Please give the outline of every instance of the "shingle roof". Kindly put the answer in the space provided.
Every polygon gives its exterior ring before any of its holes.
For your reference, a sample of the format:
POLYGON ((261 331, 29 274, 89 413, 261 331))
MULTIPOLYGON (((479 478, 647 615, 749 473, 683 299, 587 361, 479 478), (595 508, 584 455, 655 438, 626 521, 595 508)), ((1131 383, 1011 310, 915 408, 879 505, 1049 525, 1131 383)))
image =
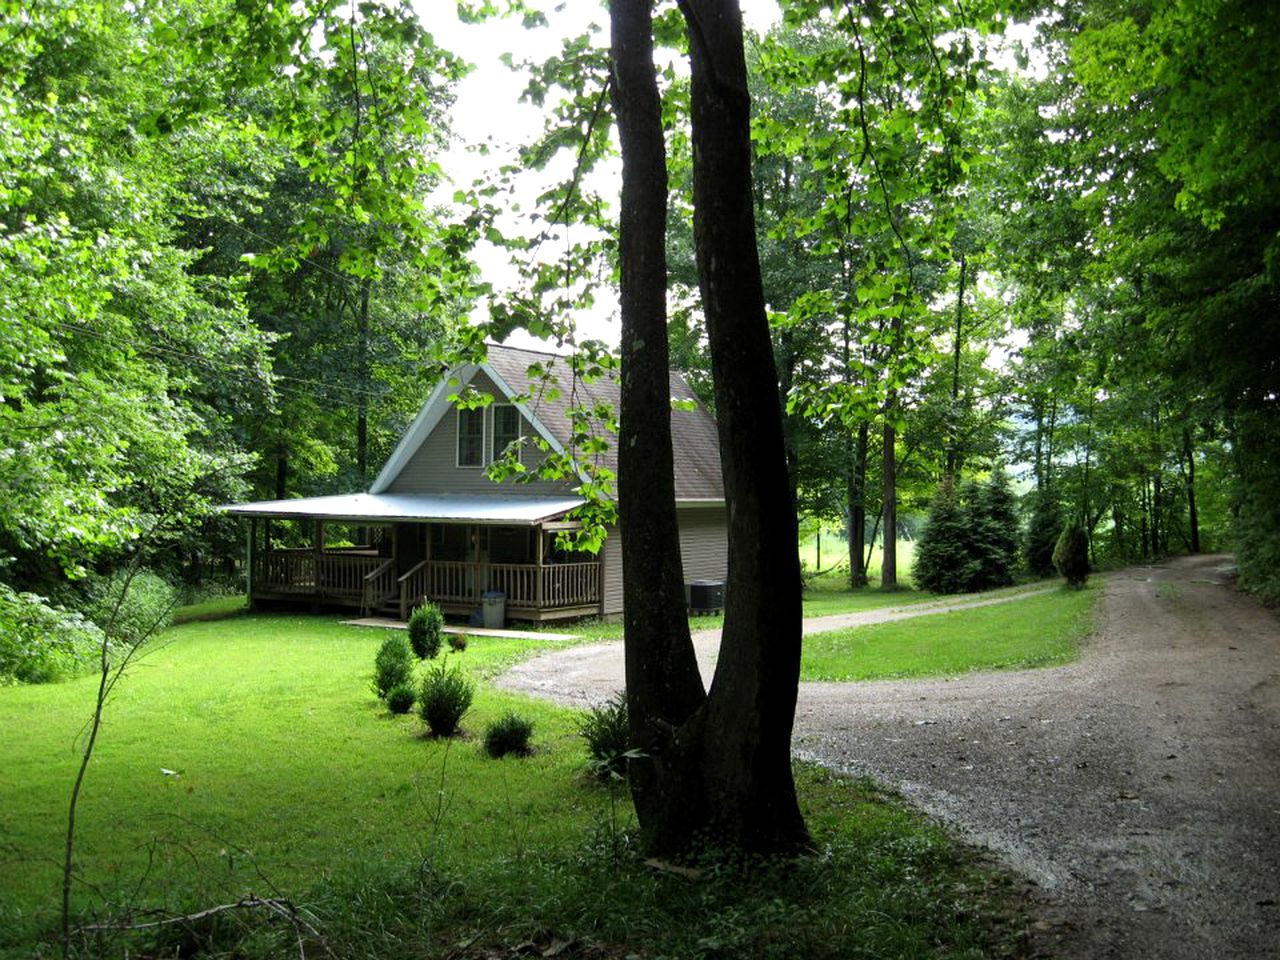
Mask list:
MULTIPOLYGON (((620 384, 614 375, 591 380, 575 379, 569 358, 554 354, 491 344, 488 348, 488 365, 516 394, 529 394, 526 406, 566 449, 571 442, 572 424, 567 412, 574 403, 608 404, 616 419, 620 406, 620 384), (530 377, 528 369, 536 363, 557 381, 558 395, 546 390, 539 378, 530 377)), ((716 425, 713 417, 680 375, 672 371, 670 378, 671 398, 680 401, 693 401, 694 409, 673 409, 671 415, 675 476, 675 492, 677 500, 722 500, 724 496, 716 425)), ((617 471, 616 436, 608 434, 609 449, 603 458, 604 465, 617 471)))

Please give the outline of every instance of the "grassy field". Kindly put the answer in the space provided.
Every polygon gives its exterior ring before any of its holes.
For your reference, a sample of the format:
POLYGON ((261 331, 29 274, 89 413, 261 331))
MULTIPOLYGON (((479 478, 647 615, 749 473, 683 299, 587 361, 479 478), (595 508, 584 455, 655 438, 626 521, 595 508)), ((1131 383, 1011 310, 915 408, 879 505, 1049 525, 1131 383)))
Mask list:
MULTIPOLYGON (((800 542, 800 559, 807 569, 813 571, 827 571, 842 563, 847 572, 848 547, 846 542, 835 529, 823 530, 821 541, 821 552, 819 556, 819 543, 816 535, 810 535, 800 542)), ((896 545, 896 555, 899 578, 903 583, 909 583, 911 565, 914 553, 915 541, 897 540, 896 545)), ((881 571, 882 552, 878 542, 871 551, 867 572, 874 585, 878 585, 881 571)))
POLYGON ((888 623, 857 627, 805 636, 800 674, 804 680, 846 681, 959 674, 980 669, 1016 669, 1064 663, 1077 657, 1080 640, 1092 630, 1094 609, 1101 593, 1097 585, 1081 591, 1058 589, 1006 603, 888 623))
MULTIPOLYGON (((630 850, 632 815, 624 793, 589 779, 574 712, 502 693, 482 681, 462 740, 427 740, 416 717, 392 717, 370 691, 367 680, 382 631, 343 627, 333 617, 250 615, 174 627, 133 667, 113 698, 81 801, 77 848, 77 915, 117 915, 140 906, 175 911, 233 901, 251 891, 307 904, 329 949, 344 957, 482 957, 547 933, 617 946, 616 955, 727 956, 980 956, 1003 953, 1014 938, 1002 889, 941 833, 871 786, 800 767, 802 804, 824 856, 788 868, 743 862, 710 870, 701 882, 644 867, 630 850), (511 708, 534 720, 536 752, 528 759, 489 760, 478 745, 487 722, 511 708)), ((48 955, 59 880, 57 861, 79 740, 92 706, 93 678, 56 685, 0 688, 0 955, 48 955)), ((289 931, 230 918, 188 934, 212 937, 226 954, 272 957, 287 949, 289 931)), ((468 651, 453 658, 478 679, 542 644, 472 637, 468 651)), ((134 953, 187 950, 166 941, 131 945, 134 953)), ((124 952, 116 941, 99 947, 108 956, 124 952)))

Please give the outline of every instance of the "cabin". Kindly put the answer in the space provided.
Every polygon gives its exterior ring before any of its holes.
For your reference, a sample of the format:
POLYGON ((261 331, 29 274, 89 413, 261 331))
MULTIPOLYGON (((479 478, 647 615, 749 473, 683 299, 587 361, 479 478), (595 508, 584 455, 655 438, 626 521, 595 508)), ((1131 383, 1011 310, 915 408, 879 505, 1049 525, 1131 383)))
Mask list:
MULTIPOLYGON (((620 386, 613 377, 575 377, 568 357, 490 344, 485 361, 452 369, 435 387, 366 493, 235 504, 224 511, 247 519, 248 590, 251 604, 291 602, 348 608, 406 619, 413 607, 432 600, 448 615, 474 616, 486 595, 502 594, 507 618, 533 621, 621 614, 623 606, 622 531, 611 529, 597 554, 563 550, 558 535, 579 525, 572 514, 585 501, 575 491, 582 478, 492 481, 486 468, 509 448, 519 450, 520 463, 531 473, 545 455, 542 447, 563 454, 572 442, 572 410, 584 404, 619 410, 620 386), (487 405, 471 407, 454 402, 471 390, 492 398, 487 405), (309 544, 296 546, 299 527, 309 533, 309 544), (294 532, 292 542, 278 535, 285 524, 294 532)), ((682 377, 671 374, 675 484, 685 582, 725 580, 727 559, 727 522, 715 422, 682 377)), ((616 437, 610 436, 600 464, 616 472, 616 437)))

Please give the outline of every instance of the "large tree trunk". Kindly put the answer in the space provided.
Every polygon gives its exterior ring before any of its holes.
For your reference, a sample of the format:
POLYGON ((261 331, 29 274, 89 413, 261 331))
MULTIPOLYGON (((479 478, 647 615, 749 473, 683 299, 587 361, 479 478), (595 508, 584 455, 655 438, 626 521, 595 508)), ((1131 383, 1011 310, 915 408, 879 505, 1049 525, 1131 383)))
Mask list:
POLYGON ((1195 488, 1195 464, 1194 447, 1190 428, 1184 427, 1183 433, 1184 453, 1187 462, 1186 479, 1185 484, 1188 509, 1189 543, 1189 551, 1193 554, 1201 553, 1201 546, 1195 488))
MULTIPOLYGON (((786 464, 776 373, 765 312, 752 209, 747 90, 740 15, 735 0, 687 0, 680 5, 689 29, 692 66, 695 244, 714 375, 722 465, 729 519, 726 609, 719 659, 709 695, 686 721, 652 687, 661 677, 691 702, 689 676, 698 676, 683 654, 686 642, 657 641, 672 653, 666 668, 627 631, 628 684, 631 703, 654 703, 660 718, 675 718, 674 729, 636 717, 632 728, 649 736, 637 808, 648 849, 659 853, 687 848, 698 836, 709 834, 743 849, 766 852, 793 851, 809 844, 791 774, 790 743, 798 684, 800 643, 800 582, 796 523, 786 464)), ((653 81, 648 0, 615 0, 611 10, 614 66, 621 125, 647 145, 622 143, 625 160, 638 149, 652 159, 663 143, 649 88, 653 81), (643 123, 630 113, 639 85, 646 104, 643 123)), ((623 471, 619 495, 644 498, 646 510, 659 498, 623 471)), ((666 566, 671 553, 647 555, 647 565, 666 566)), ((627 600, 636 593, 628 568, 627 600)), ((633 534, 624 515, 624 543, 633 534)), ((622 451, 631 443, 630 435, 619 438, 622 451)), ((668 404, 666 393, 647 402, 668 404)))
POLYGON ((622 353, 621 410, 619 440, 619 504, 623 559, 626 679, 632 742, 644 756, 630 764, 632 792, 641 826, 649 835, 668 834, 672 785, 682 774, 683 757, 670 769, 672 732, 684 726, 705 698, 685 614, 681 563, 674 490, 665 302, 666 286, 665 240, 667 181, 660 101, 653 67, 651 14, 648 2, 615 1, 611 8, 613 79, 612 96, 622 148, 623 168, 620 226, 622 353))
POLYGON ((864 422, 859 425, 852 447, 852 457, 847 490, 848 524, 847 539, 849 550, 850 574, 850 586, 855 589, 868 586, 866 556, 866 494, 867 462, 869 443, 869 424, 864 422))

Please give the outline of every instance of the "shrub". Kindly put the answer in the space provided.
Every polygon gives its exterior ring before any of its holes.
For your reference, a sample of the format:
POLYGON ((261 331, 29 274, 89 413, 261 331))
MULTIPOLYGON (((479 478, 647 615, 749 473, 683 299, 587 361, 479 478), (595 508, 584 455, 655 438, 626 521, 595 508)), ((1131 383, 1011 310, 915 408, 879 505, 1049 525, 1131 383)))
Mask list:
POLYGON ((593 773, 602 779, 625 777, 629 739, 629 719, 625 692, 619 692, 603 704, 591 708, 579 722, 579 734, 586 741, 593 773))
POLYGON ((458 633, 448 635, 448 643, 452 650, 456 652, 462 652, 466 650, 468 643, 467 638, 465 634, 458 633))
POLYGON ((411 683, 406 682, 395 685, 386 694, 386 702, 390 711, 394 714, 404 714, 409 712, 413 707, 416 701, 416 694, 411 683))
POLYGON ((420 659, 432 659, 439 653, 443 634, 444 620, 441 611, 435 604, 425 603, 412 611, 408 621, 408 629, 410 641, 414 654, 420 659))
POLYGON ((1052 575, 1055 571, 1053 552, 1063 526, 1060 506, 1050 494, 1038 493, 1033 506, 1026 537, 1024 551, 1029 571, 1034 575, 1042 577, 1052 575))
POLYGON ((458 667, 448 668, 444 661, 430 667, 422 683, 419 699, 419 711, 431 734, 438 737, 452 736, 458 731, 459 723, 470 707, 474 696, 474 685, 466 678, 458 667))
POLYGON ((411 683, 413 670, 413 654, 405 637, 398 633, 390 633, 381 645, 376 656, 372 685, 378 696, 385 699, 393 688, 411 683))
POLYGON ((101 629, 109 633, 111 639, 132 646, 142 642, 169 625, 178 597, 176 590, 163 578, 149 571, 139 570, 130 575, 123 570, 106 577, 95 578, 89 584, 87 614, 101 629))
POLYGON ((1080 589, 1085 585, 1089 573, 1088 538, 1084 530, 1077 523, 1071 523, 1061 532, 1054 550, 1052 559, 1057 570, 1073 588, 1080 589))
POLYGON ((529 745, 533 728, 532 722, 513 712, 508 712, 487 727, 484 742, 485 751, 493 758, 499 758, 509 754, 526 755, 531 751, 529 745))
POLYGON ((103 638, 100 628, 80 614, 52 605, 43 597, 30 593, 18 593, 0 583, 0 683, 46 683, 68 679, 84 671, 99 660, 103 638))

